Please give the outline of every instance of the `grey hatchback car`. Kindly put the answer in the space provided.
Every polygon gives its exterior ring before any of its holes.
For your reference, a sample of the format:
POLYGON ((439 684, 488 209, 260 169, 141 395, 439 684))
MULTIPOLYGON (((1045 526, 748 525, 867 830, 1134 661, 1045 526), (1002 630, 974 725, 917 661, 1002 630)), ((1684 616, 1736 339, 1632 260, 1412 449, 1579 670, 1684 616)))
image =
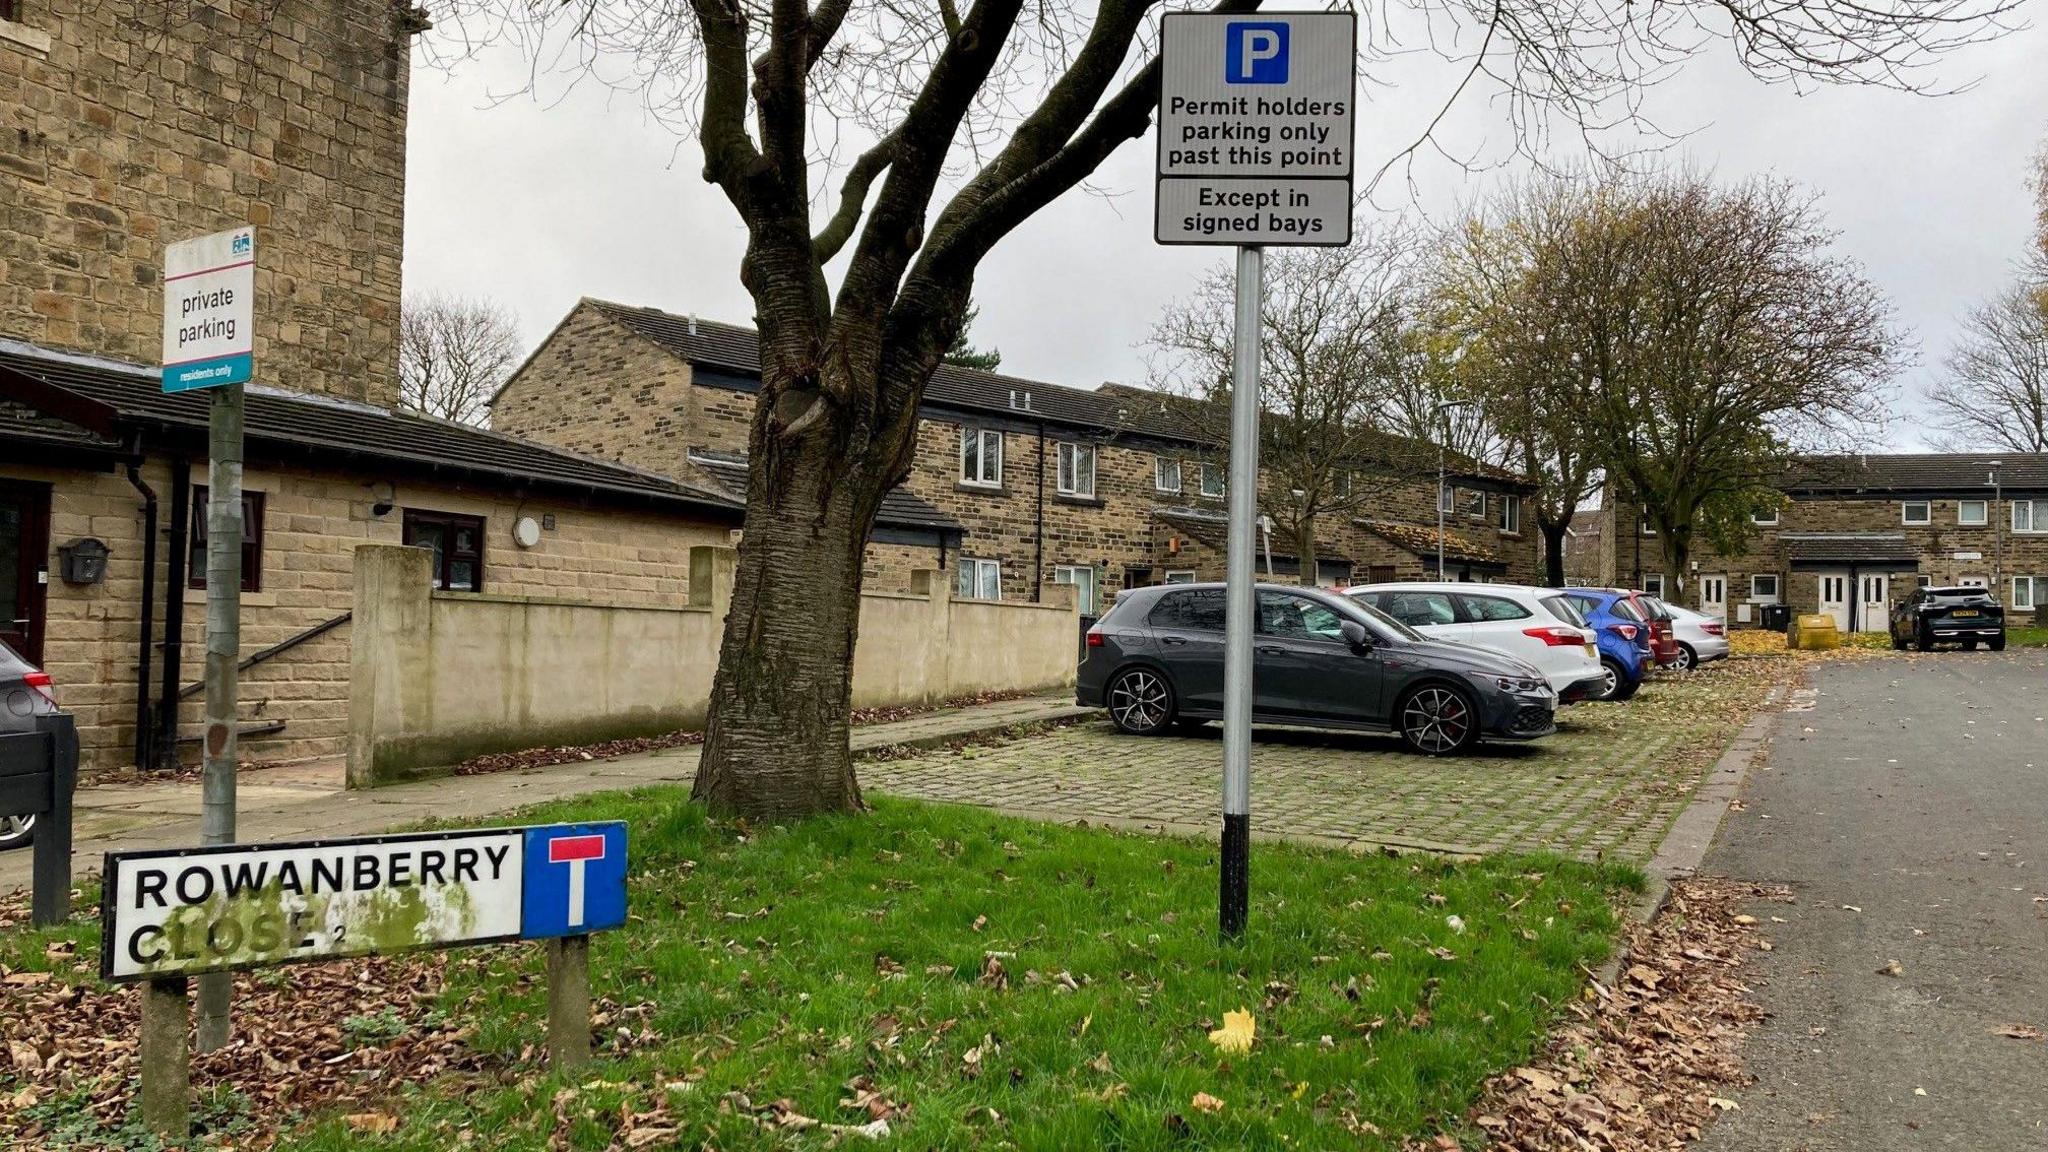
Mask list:
MULTIPOLYGON (((1486 649, 1426 637, 1366 604, 1319 588, 1260 585, 1256 591, 1254 719, 1259 722, 1396 732, 1410 750, 1429 755, 1460 754, 1482 738, 1527 740, 1553 733, 1556 694, 1543 674, 1517 658, 1486 649)), ((1076 686, 1081 705, 1107 708, 1114 724, 1125 733, 1152 735, 1222 717, 1225 592, 1221 584, 1178 584, 1127 590, 1089 631, 1076 686)))
MULTIPOLYGON (((36 715, 58 711, 51 692, 51 678, 4 643, 0 641, 0 733, 34 731, 36 715)), ((33 841, 35 816, 0 813, 0 851, 22 847, 33 841)))

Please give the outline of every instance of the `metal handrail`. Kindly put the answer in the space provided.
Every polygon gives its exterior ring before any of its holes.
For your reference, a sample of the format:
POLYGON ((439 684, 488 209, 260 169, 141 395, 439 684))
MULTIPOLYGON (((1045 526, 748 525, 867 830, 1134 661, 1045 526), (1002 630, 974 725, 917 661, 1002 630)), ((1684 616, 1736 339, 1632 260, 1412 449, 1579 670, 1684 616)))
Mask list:
MULTIPOLYGON (((257 652, 239 662, 237 671, 245 671, 313 639, 351 620, 353 612, 344 612, 338 616, 307 629, 274 645, 257 652)), ((177 695, 180 700, 188 699, 198 695, 204 690, 204 681, 199 681, 184 686, 177 695)))

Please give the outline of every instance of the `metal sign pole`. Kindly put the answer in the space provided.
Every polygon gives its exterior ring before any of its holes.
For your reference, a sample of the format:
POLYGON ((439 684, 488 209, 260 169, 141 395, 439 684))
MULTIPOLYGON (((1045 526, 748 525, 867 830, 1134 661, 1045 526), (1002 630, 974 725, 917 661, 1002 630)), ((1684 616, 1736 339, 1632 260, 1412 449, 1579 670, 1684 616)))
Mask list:
POLYGON ((1219 927, 1224 938, 1237 938, 1245 928, 1248 910, 1249 810, 1251 725, 1254 681, 1253 640, 1255 603, 1253 530, 1257 519, 1260 330, 1262 309, 1263 249, 1255 244, 1238 247, 1230 436, 1225 658, 1225 693, 1222 858, 1219 927))
MULTIPOLYGON (((212 390, 210 414, 206 619, 202 780, 202 845, 232 844, 235 837, 238 669, 240 642, 241 548, 244 533, 242 493, 244 388, 237 383, 212 390)), ((202 1053, 223 1047, 229 1039, 232 976, 224 971, 200 975, 196 1043, 202 1053)))

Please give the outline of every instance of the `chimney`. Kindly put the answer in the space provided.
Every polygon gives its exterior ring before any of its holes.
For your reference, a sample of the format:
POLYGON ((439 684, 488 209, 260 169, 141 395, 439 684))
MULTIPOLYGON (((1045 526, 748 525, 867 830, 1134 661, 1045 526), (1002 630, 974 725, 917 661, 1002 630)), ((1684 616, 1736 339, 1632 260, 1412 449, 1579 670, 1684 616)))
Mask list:
POLYGON ((693 312, 688 315, 688 335, 694 338, 698 335, 697 316, 693 312))

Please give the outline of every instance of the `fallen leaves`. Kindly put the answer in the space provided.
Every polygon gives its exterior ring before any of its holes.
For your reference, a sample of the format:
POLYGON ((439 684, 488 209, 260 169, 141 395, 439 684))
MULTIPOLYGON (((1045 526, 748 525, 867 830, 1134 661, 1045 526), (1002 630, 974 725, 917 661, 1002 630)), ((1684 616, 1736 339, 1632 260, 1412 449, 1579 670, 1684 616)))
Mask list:
POLYGON ((1900 961, 1894 959, 1889 961, 1884 965, 1875 970, 1876 974, 1893 977, 1899 977, 1903 975, 1903 967, 1900 961))
POLYGON ((1226 1107, 1225 1102, 1219 1098, 1204 1092, 1197 1092, 1192 1098, 1190 1105, 1192 1109, 1198 1112, 1212 1115, 1221 1113, 1226 1107))
MULTIPOLYGON (((1748 1029, 1762 1018, 1739 971, 1756 944, 1757 918, 1736 910, 1758 899, 1790 900, 1782 889, 1693 877, 1674 881, 1669 906, 1652 924, 1627 928, 1628 962, 1614 988, 1592 985, 1536 1059, 1492 1080, 1465 1118, 1485 1133, 1487 1148, 1529 1150, 1599 1149, 1603 1152, 1663 1152, 1688 1145, 1712 1116, 1738 1107, 1727 1088, 1749 1083, 1735 1055, 1748 1029)), ((1432 1152, 1459 1147, 1454 1137, 1408 1140, 1403 1152, 1432 1152)))
POLYGON ((1222 1027, 1211 1031, 1208 1038, 1220 1051, 1227 1054, 1242 1054, 1250 1052, 1256 1036, 1256 1022, 1248 1010, 1225 1011, 1222 1027))
POLYGON ((398 1119, 395 1115, 384 1112, 362 1112, 349 1114, 343 1117, 344 1124, 351 1130, 376 1134, 384 1134, 394 1132, 398 1126, 398 1119))
POLYGON ((1993 1030, 1993 1034, 2008 1038, 2020 1040, 2042 1040, 2044 1035, 2040 1029, 2031 1025, 2019 1023, 2007 1023, 1993 1030))

